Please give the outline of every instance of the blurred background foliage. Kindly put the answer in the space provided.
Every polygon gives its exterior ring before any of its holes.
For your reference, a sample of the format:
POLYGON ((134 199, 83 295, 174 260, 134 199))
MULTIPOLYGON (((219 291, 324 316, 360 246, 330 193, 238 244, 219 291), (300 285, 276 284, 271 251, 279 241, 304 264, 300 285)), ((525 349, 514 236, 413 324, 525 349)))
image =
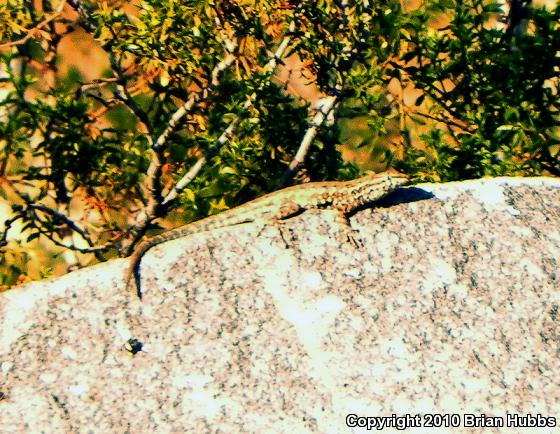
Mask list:
POLYGON ((560 62, 560 7, 555 1, 429 0, 330 1, 172 0, 98 1, 66 0, 5 0, 0 6, 0 218, 4 222, 0 239, 0 285, 7 287, 30 279, 61 274, 75 267, 127 253, 142 235, 188 222, 228 209, 277 188, 306 137, 313 139, 293 182, 353 178, 363 169, 383 171, 391 164, 417 181, 447 181, 490 176, 560 175, 558 98, 560 62), (175 190, 178 182, 202 161, 192 180, 175 190), (327 100, 333 104, 315 123, 327 100), (179 194, 167 203, 164 198, 176 190, 179 194), (277 55, 283 41, 288 49, 277 55))

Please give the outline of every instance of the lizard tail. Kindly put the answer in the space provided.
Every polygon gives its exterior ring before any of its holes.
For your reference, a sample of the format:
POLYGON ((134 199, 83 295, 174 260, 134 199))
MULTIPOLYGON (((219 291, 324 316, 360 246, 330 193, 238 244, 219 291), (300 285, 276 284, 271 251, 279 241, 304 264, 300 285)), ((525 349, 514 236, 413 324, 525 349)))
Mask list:
POLYGON ((140 299, 142 298, 141 285, 140 268, 141 260, 144 254, 152 247, 158 243, 154 241, 155 236, 154 238, 143 241, 136 247, 129 260, 129 266, 126 272, 126 288, 132 292, 135 288, 137 295, 140 299), (134 280, 134 288, 131 286, 134 280))

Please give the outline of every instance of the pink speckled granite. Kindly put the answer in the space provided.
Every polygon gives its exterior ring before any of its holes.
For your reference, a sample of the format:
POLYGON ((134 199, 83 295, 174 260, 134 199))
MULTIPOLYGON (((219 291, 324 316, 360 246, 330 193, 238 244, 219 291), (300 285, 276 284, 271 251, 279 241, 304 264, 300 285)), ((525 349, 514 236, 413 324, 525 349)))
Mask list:
MULTIPOLYGON (((38 282, 0 294, 0 432, 92 432, 96 433, 195 432, 245 433, 250 432, 352 432, 345 422, 349 412, 362 416, 403 416, 407 414, 471 414, 505 417, 506 413, 554 418, 560 427, 560 266, 560 179, 545 178, 520 179, 505 178, 436 185, 420 185, 397 191, 380 208, 358 212, 351 221, 364 247, 339 242, 341 230, 330 213, 309 212, 286 222, 282 230, 291 247, 286 248, 277 228, 242 225, 169 242, 150 251, 142 262, 143 301, 125 292, 122 276, 127 261, 117 260, 78 271, 56 280, 38 282), (133 356, 123 345, 132 337, 142 343, 142 350, 133 356)), ((437 432, 512 432, 516 429, 469 429, 459 426, 437 432)), ((543 428, 537 432, 558 432, 559 426, 543 428)), ((426 432, 414 427, 406 432, 426 432)))

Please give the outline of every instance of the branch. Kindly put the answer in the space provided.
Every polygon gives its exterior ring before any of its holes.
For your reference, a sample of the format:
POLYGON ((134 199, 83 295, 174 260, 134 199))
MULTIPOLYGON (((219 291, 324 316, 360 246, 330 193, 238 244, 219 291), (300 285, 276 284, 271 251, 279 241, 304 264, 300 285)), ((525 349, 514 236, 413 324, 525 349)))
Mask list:
MULTIPOLYGON (((459 113, 451 106, 446 103, 446 99, 451 99, 450 93, 452 92, 446 90, 443 85, 443 90, 434 85, 432 82, 422 81, 421 84, 423 84, 425 88, 420 90, 426 94, 437 103, 452 116, 457 119, 461 119, 460 113, 459 113)), ((405 67, 394 61, 387 62, 402 73, 411 78, 411 74, 407 72, 405 67)), ((424 64, 420 63, 420 68, 422 68, 424 64)), ((419 88, 416 84, 418 82, 415 82, 415 87, 419 88)), ((452 84, 456 87, 455 83, 452 84)))
POLYGON ((224 144, 230 140, 234 132, 241 120, 243 116, 251 106, 256 98, 256 94, 254 92, 244 104, 241 110, 241 113, 234 117, 224 132, 220 136, 212 146, 210 146, 205 155, 199 158, 192 168, 175 184, 165 197, 162 203, 162 207, 169 207, 170 205, 184 189, 197 175, 204 166, 208 160, 214 156, 224 144))
MULTIPOLYGON (((27 202, 27 208, 43 212, 51 216, 56 220, 61 221, 73 231, 79 234, 90 248, 82 248, 78 247, 73 244, 69 245, 63 243, 54 238, 52 234, 47 230, 38 228, 40 233, 45 235, 55 244, 61 247, 83 253, 92 253, 100 260, 106 260, 101 254, 101 252, 111 247, 113 243, 106 243, 99 247, 93 247, 94 245, 88 234, 66 215, 43 205, 31 203, 27 202)), ((115 97, 126 104, 146 126, 151 134, 151 129, 148 117, 135 102, 126 88, 126 79, 114 57, 111 57, 111 66, 115 67, 118 77, 115 97)), ((83 28, 90 33, 94 33, 96 29, 96 22, 87 6, 83 4, 78 0, 66 0, 67 3, 79 14, 83 28)), ((52 21, 63 12, 65 1, 62 1, 56 11, 50 16, 41 22, 24 37, 20 40, 0 45, 0 48, 2 48, 24 44, 29 39, 33 36, 35 32, 48 25, 52 25, 52 21)), ((0 245, 6 243, 6 237, 12 223, 19 218, 24 218, 25 214, 21 214, 13 219, 9 220, 5 223, 5 231, 0 240, 0 245)), ((42 225, 44 224, 43 220, 37 215, 38 222, 42 225)), ((22 61, 22 69, 27 64, 22 61)), ((148 140, 152 140, 151 135, 148 140)))
MULTIPOLYGON (((294 157, 285 171, 279 184, 279 188, 287 186, 291 179, 296 175, 304 161, 317 134, 319 129, 325 122, 343 98, 344 93, 342 87, 342 83, 335 82, 328 93, 328 96, 318 101, 315 109, 316 113, 311 122, 309 127, 306 132, 294 157)), ((358 51, 356 47, 352 47, 346 35, 343 39, 345 45, 342 52, 347 58, 346 64, 351 65, 354 61, 358 51)), ((343 19, 344 27, 349 28, 348 4, 348 0, 340 0, 338 3, 343 19)), ((351 67, 343 72, 347 72, 351 67)))
MULTIPOLYGON (((143 236, 149 223, 160 216, 171 207, 178 196, 198 174, 209 160, 218 152, 220 148, 230 140, 235 130, 256 99, 257 93, 252 93, 239 112, 231 121, 224 131, 216 141, 207 151, 175 185, 170 189, 161 201, 152 201, 145 211, 137 218, 137 222, 130 230, 134 235, 126 253, 129 254, 133 245, 143 236)), ((272 72, 282 60, 295 31, 295 19, 290 24, 286 35, 274 53, 273 52, 264 68, 264 72, 272 72)), ((154 182, 159 178, 162 162, 161 148, 158 146, 154 151, 155 158, 152 162, 148 171, 149 178, 154 182)), ((166 129, 158 139, 156 143, 161 139, 164 143, 168 136, 167 129, 177 127, 171 124, 172 118, 178 117, 177 121, 186 114, 192 106, 185 107, 189 103, 190 98, 172 117, 166 129), (185 114, 181 110, 184 106, 185 114)), ((211 87, 218 74, 227 66, 228 59, 226 58, 223 65, 218 64, 212 73, 211 87)), ((231 48, 227 50, 232 54, 231 48)))
POLYGON ((538 160, 543 168, 551 173, 556 176, 560 176, 560 159, 556 156, 551 155, 549 147, 543 147, 543 152, 540 159, 538 160))
POLYGON ((447 125, 451 125, 461 130, 470 134, 474 134, 474 131, 470 130, 467 126, 460 124, 452 120, 445 117, 442 118, 418 111, 413 109, 409 107, 406 107, 407 111, 411 112, 415 114, 435 121, 443 123, 447 125))
MULTIPOLYGON (((178 129, 179 123, 183 117, 187 115, 195 104, 206 100, 210 94, 219 84, 219 75, 235 61, 238 45, 237 41, 231 41, 225 35, 221 35, 225 45, 227 56, 213 68, 208 85, 196 93, 192 93, 185 103, 171 116, 164 131, 159 136, 154 142, 153 138, 151 148, 153 155, 147 173, 147 189, 149 193, 148 204, 143 213, 137 216, 136 223, 130 231, 135 235, 128 249, 136 243, 141 238, 150 222, 164 212, 162 205, 163 199, 161 181, 162 169, 164 162, 164 155, 165 145, 169 136, 178 129)), ((218 18, 216 18, 216 27, 221 29, 221 24, 218 18)))
MULTIPOLYGON (((230 140, 235 129, 254 102, 257 95, 253 92, 244 104, 239 114, 234 117, 226 129, 209 149, 206 156, 202 156, 195 164, 175 185, 168 193, 161 205, 168 208, 171 204, 184 189, 197 175, 211 157, 217 153, 222 146, 230 140)), ((285 53, 292 38, 292 35, 295 29, 295 21, 292 21, 289 26, 288 32, 279 46, 275 53, 271 56, 264 69, 265 72, 272 72, 282 60, 285 53)))
POLYGON ((153 143, 152 134, 153 130, 148 115, 140 108, 131 95, 126 86, 127 79, 124 75, 119 62, 116 58, 114 53, 110 51, 109 55, 111 67, 117 75, 118 80, 114 94, 115 98, 122 102, 134 113, 145 127, 147 131, 147 138, 150 145, 153 143))
POLYGON ((85 254, 93 253, 98 260, 102 261, 106 260, 100 253, 110 247, 111 245, 110 243, 106 243, 106 244, 100 247, 92 248, 80 248, 72 244, 69 245, 61 242, 55 239, 52 235, 47 232, 41 231, 40 233, 44 235, 54 244, 65 249, 76 251, 85 254))
POLYGON ((93 88, 98 89, 110 83, 118 82, 117 76, 112 78, 95 79, 90 82, 80 82, 80 86, 76 91, 76 96, 78 97, 82 95, 86 91, 93 88))
POLYGON ((56 219, 61 221, 65 224, 72 230, 80 235, 85 242, 91 247, 87 248, 79 248, 73 245, 69 246, 55 240, 45 232, 41 232, 57 245, 84 253, 94 253, 99 260, 104 260, 103 256, 98 258, 98 254, 107 249, 111 246, 111 243, 107 243, 99 247, 94 247, 94 244, 86 232, 67 216, 51 208, 44 205, 38 204, 27 203, 27 208, 40 211, 50 215, 56 219))
POLYGON ((90 33, 94 33, 96 29, 96 24, 91 15, 91 13, 87 7, 83 5, 80 1, 76 0, 65 0, 79 15, 81 19, 83 28, 90 33))
MULTIPOLYGON (((187 101, 172 115, 165 130, 160 135, 152 146, 153 156, 149 167, 147 171, 147 188, 150 194, 148 206, 144 214, 148 216, 156 215, 156 212, 162 201, 161 185, 160 181, 161 175, 161 170, 164 163, 163 151, 168 138, 177 128, 181 119, 189 112, 195 104, 206 100, 210 94, 219 84, 219 74, 231 65, 235 59, 235 53, 237 49, 237 41, 233 42, 226 40, 226 46, 227 54, 224 60, 218 63, 211 72, 211 78, 209 84, 199 92, 191 94, 187 101)), ((148 222, 144 216, 142 226, 148 222)))
POLYGON ((333 110, 339 100, 339 96, 335 95, 331 95, 318 101, 315 109, 316 113, 311 122, 309 127, 306 132, 294 157, 290 163, 288 168, 283 175, 279 187, 285 187, 297 172, 304 161, 307 154, 313 141, 316 136, 319 129, 327 119, 333 110))
POLYGON ((4 247, 8 244, 7 240, 7 236, 12 224, 22 217, 22 216, 23 215, 19 214, 12 218, 4 221, 4 230, 0 239, 0 247, 4 247))
POLYGON ((0 44, 0 49, 3 49, 24 44, 30 39, 42 28, 48 24, 56 18, 62 13, 64 6, 64 2, 61 2, 57 10, 51 15, 42 21, 36 26, 28 30, 26 36, 18 40, 2 44, 0 44))
POLYGON ((179 122, 192 108, 195 104, 206 100, 208 97, 211 91, 215 89, 219 83, 218 77, 220 73, 230 66, 235 59, 235 55, 237 48, 237 42, 232 42, 226 41, 226 48, 227 54, 224 60, 218 63, 211 72, 211 79, 208 85, 200 91, 196 93, 192 93, 188 100, 172 115, 165 130, 160 135, 154 143, 153 149, 156 150, 164 146, 170 134, 176 130, 179 122))
MULTIPOLYGON (((40 230, 39 233, 44 235, 52 242, 56 245, 64 248, 80 252, 84 254, 93 253, 99 261, 104 261, 105 259, 101 254, 102 251, 106 250, 113 245, 110 243, 106 243, 102 246, 98 247, 93 247, 94 245, 88 235, 78 225, 65 215, 44 205, 34 204, 27 202, 27 209, 31 209, 40 211, 50 215, 56 219, 63 221, 71 229, 79 234, 82 238, 90 247, 88 248, 79 248, 73 244, 67 245, 55 239, 52 234, 45 230, 40 230)), ((7 245, 7 235, 13 223, 19 219, 24 219, 26 212, 23 208, 16 216, 4 222, 4 230, 1 238, 0 239, 0 247, 7 245)), ((39 222, 43 223, 41 219, 38 217, 39 222)))

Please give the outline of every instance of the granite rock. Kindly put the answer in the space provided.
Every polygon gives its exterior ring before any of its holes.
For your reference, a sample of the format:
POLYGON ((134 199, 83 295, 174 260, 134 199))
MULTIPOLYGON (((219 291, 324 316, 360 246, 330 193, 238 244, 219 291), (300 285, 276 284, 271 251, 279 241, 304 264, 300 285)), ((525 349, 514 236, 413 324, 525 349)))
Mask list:
MULTIPOLYGON (((345 239, 333 213, 309 211, 278 226, 242 225, 200 234, 162 244, 148 252, 142 262, 143 300, 124 290, 123 275, 127 260, 116 260, 83 269, 53 280, 35 282, 0 294, 0 432, 299 432, 365 432, 365 428, 350 428, 348 414, 372 418, 358 422, 392 422, 425 423, 430 414, 445 415, 448 424, 460 420, 459 426, 438 432, 499 432, 491 428, 465 428, 469 413, 479 417, 479 423, 507 423, 506 415, 545 418, 550 426, 538 432, 557 432, 560 421, 560 178, 495 178, 443 184, 424 184, 398 190, 373 209, 365 207, 350 219, 362 245, 359 249, 345 239)), ((423 432, 419 426, 406 432, 423 432)))

